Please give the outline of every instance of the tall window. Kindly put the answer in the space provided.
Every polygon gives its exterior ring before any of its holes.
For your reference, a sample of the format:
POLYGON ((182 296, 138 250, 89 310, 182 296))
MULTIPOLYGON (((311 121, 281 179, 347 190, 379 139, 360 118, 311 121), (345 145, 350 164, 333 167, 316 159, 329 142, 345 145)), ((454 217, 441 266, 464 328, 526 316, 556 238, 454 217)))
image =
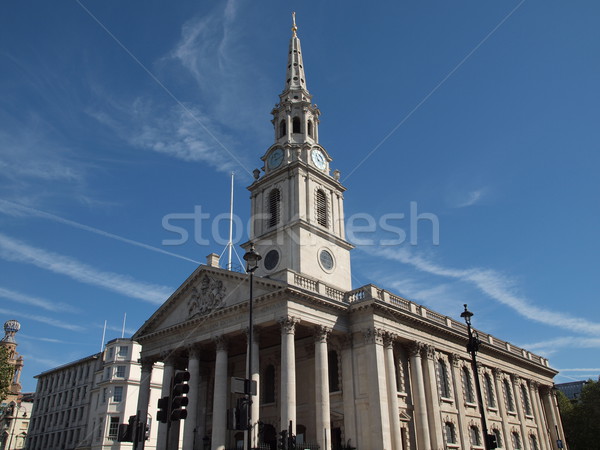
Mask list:
POLYGON ((275 367, 270 363, 265 370, 263 380, 263 387, 262 392, 263 398, 262 402, 266 404, 275 402, 275 367))
POLYGON ((521 389, 525 411, 526 416, 527 415, 533 415, 530 401, 526 386, 522 384, 521 389))
POLYGON ((515 405, 513 393, 509 382, 506 378, 504 381, 504 386, 507 404, 507 407, 508 411, 514 412, 515 410, 515 405))
POLYGON ((320 226, 328 227, 328 214, 327 201, 327 197, 324 191, 319 188, 316 193, 316 204, 317 222, 320 226))
POLYGON ((470 437, 472 445, 476 446, 480 446, 481 445, 481 441, 478 427, 473 425, 469 429, 470 437))
POLYGON ((123 378, 125 377, 125 373, 126 367, 124 366, 117 366, 115 376, 119 378, 123 378))
POLYGON ((456 436, 455 431, 454 424, 450 422, 446 422, 445 425, 446 444, 456 444, 456 436))
POLYGON ((328 351, 328 366, 329 388, 329 392, 335 392, 339 391, 339 375, 338 356, 336 350, 328 351))
POLYGON ((119 417, 115 416, 110 416, 110 421, 108 433, 108 438, 111 439, 117 439, 119 423, 119 417))
POLYGON ((121 386, 116 386, 115 388, 114 386, 113 398, 113 402, 117 403, 122 401, 123 397, 123 387, 121 386))
POLYGON ((500 430, 496 429, 493 429, 492 432, 496 439, 497 447, 498 448, 502 448, 503 446, 502 436, 501 435, 500 430))
POLYGON ((513 446, 514 450, 520 450, 522 449, 521 444, 521 440, 519 435, 518 432, 514 431, 516 432, 512 432, 512 436, 513 446))
POLYGON ((539 448, 536 436, 532 434, 530 436, 530 446, 531 450, 539 450, 539 448))
POLYGON ((493 385, 491 377, 487 372, 484 377, 484 382, 486 395, 488 400, 488 406, 493 408, 496 407, 496 402, 494 394, 493 385))
POLYGON ((284 119, 280 121, 279 128, 279 137, 283 137, 285 136, 287 132, 286 127, 286 123, 285 119, 284 119))
POLYGON ((462 372, 463 380, 463 384, 465 392, 465 398, 466 402, 470 403, 474 403, 475 401, 474 393, 473 388, 470 371, 467 367, 463 367, 462 372))
POLYGON ((274 227, 279 223, 280 217, 280 201, 281 197, 279 189, 274 189, 270 191, 268 199, 268 207, 269 211, 268 222, 269 227, 274 227))
POLYGON ((309 120, 308 123, 308 133, 309 137, 313 137, 313 125, 312 121, 309 120))
POLYGON ((127 357, 128 353, 128 346, 120 346, 118 350, 118 356, 121 357, 127 357))
POLYGON ((301 125, 300 118, 298 117, 294 117, 292 123, 292 132, 295 133, 301 133, 301 125))
POLYGON ((444 360, 440 358, 438 361, 438 372, 440 380, 440 393, 441 397, 447 398, 451 398, 450 383, 448 376, 448 372, 446 364, 444 360))

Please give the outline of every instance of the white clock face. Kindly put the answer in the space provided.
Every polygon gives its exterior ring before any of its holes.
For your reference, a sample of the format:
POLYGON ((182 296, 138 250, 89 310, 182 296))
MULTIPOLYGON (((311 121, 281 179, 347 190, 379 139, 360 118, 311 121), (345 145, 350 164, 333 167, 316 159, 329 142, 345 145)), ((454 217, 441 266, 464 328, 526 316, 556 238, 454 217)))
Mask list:
POLYGON ((316 149, 314 149, 311 154, 313 163, 315 164, 315 166, 321 170, 324 170, 326 167, 326 160, 324 155, 320 150, 316 149))
POLYGON ((268 165, 270 169, 274 169, 280 166, 283 160, 284 154, 283 150, 280 148, 278 148, 271 152, 271 153, 268 158, 268 165))

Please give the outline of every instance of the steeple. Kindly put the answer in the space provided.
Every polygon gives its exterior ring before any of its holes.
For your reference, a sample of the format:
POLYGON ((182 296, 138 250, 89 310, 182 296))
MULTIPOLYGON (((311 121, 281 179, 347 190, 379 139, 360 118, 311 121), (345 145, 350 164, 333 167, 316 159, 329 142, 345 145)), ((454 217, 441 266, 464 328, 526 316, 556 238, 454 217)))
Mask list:
POLYGON ((303 63, 300 41, 297 35, 297 27, 294 13, 292 13, 293 23, 292 30, 293 34, 290 40, 288 57, 288 61, 286 73, 286 82, 285 87, 281 95, 283 96, 287 93, 295 91, 303 92, 306 96, 311 97, 306 87, 306 80, 303 63))

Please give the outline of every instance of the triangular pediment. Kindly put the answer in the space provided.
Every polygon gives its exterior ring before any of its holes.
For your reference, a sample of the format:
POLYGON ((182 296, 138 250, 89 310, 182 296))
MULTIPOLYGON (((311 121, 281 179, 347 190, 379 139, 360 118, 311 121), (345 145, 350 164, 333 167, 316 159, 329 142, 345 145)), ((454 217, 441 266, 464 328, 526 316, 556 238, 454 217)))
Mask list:
MULTIPOLYGON (((239 304, 249 302, 249 276, 245 274, 207 266, 200 266, 158 309, 142 326, 133 336, 133 340, 138 340, 144 336, 164 329, 168 329, 199 317, 208 316, 220 310, 239 304)), ((253 284, 253 297, 258 298, 269 293, 283 289, 287 286, 283 283, 255 276, 253 284)))

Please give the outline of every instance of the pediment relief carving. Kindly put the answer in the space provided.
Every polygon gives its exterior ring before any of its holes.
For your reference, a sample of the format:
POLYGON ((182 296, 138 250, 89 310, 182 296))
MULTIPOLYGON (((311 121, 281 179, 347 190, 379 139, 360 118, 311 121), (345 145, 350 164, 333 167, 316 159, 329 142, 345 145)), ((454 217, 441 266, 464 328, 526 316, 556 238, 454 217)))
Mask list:
POLYGON ((204 274, 201 279, 199 285, 191 287, 191 294, 187 301, 188 311, 188 316, 192 317, 198 314, 203 315, 207 314, 213 311, 221 305, 226 294, 227 290, 222 280, 209 276, 208 274, 204 274))

